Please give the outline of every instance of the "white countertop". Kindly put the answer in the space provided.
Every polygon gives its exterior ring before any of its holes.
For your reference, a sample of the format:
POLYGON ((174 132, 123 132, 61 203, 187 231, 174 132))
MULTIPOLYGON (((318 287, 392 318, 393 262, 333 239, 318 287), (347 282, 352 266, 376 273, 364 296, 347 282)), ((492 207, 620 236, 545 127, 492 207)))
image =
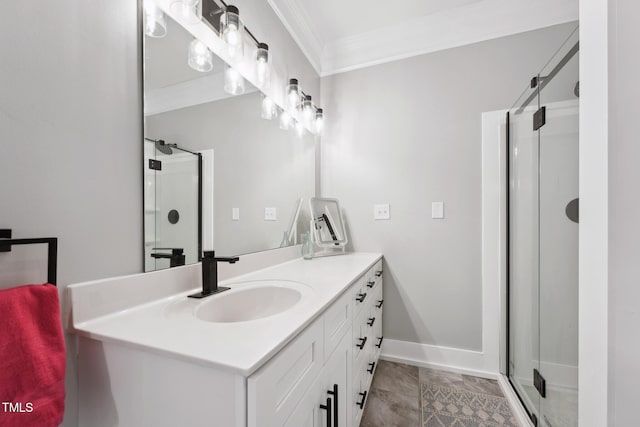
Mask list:
POLYGON ((220 283, 220 286, 230 286, 232 290, 202 299, 191 299, 186 296, 200 290, 196 288, 154 301, 78 323, 73 323, 73 332, 98 340, 120 343, 222 369, 244 376, 249 376, 258 369, 315 319, 353 283, 362 274, 375 264, 383 255, 375 253, 351 253, 346 255, 318 258, 311 260, 297 259, 237 277, 220 283), (301 283, 309 287, 299 304, 284 312, 273 316, 246 322, 226 323, 216 323, 199 320, 193 314, 199 305, 243 287, 243 282, 265 280, 293 281, 301 283))

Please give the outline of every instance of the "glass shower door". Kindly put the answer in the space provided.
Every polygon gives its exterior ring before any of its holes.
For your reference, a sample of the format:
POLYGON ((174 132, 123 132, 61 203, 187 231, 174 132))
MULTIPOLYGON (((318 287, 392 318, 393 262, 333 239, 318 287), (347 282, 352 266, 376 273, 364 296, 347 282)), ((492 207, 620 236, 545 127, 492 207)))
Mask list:
POLYGON ((509 273, 509 321, 508 372, 511 383, 530 413, 537 417, 540 411, 540 396, 533 384, 532 372, 540 370, 539 359, 539 280, 538 276, 539 254, 538 149, 538 133, 532 131, 533 116, 537 109, 537 89, 528 88, 509 112, 508 118, 509 188, 508 193, 509 225, 508 259, 509 273))
POLYGON ((579 62, 577 33, 562 47, 551 62, 541 73, 542 78, 547 78, 548 82, 540 91, 540 104, 546 108, 546 124, 539 129, 539 239, 540 253, 539 264, 540 356, 540 372, 545 381, 545 396, 541 401, 541 425, 549 427, 569 427, 578 426, 577 415, 578 359, 578 237, 579 217, 578 182, 579 140, 578 136, 579 100, 578 66, 579 62))
POLYGON ((579 111, 578 56, 577 29, 532 82, 508 114, 508 311, 508 378, 537 426, 568 427, 577 426, 578 330, 578 116, 579 111))

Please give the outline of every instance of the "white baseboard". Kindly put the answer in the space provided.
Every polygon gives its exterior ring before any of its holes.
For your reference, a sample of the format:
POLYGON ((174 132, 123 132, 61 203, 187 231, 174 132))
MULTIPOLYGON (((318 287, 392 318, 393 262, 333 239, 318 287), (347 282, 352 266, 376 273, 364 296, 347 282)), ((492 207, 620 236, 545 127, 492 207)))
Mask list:
POLYGON ((494 359, 483 352, 424 344, 388 339, 384 339, 381 357, 384 360, 417 366, 471 375, 495 380, 499 376, 494 359))
POLYGON ((497 379, 503 393, 505 397, 509 403, 513 413, 519 423, 523 427, 534 427, 526 411, 523 407, 519 399, 508 380, 505 376, 499 375, 497 379))

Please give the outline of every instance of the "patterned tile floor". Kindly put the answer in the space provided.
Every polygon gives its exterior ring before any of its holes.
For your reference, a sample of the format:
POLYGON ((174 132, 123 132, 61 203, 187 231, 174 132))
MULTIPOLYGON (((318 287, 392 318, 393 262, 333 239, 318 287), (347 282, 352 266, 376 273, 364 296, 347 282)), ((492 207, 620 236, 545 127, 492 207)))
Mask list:
POLYGON ((440 371, 384 361, 379 362, 360 427, 518 427, 518 423, 511 413, 509 405, 496 381, 471 376, 440 371))

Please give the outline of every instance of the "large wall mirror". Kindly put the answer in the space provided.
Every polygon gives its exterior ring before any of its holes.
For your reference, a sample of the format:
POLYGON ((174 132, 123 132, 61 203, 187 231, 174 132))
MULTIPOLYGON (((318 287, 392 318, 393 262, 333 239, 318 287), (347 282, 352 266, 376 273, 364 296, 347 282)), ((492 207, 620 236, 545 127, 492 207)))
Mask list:
POLYGON ((166 15, 165 27, 152 36, 144 34, 144 187, 145 271, 149 271, 198 262, 203 250, 214 250, 221 256, 238 255, 300 243, 300 233, 308 229, 309 217, 307 210, 309 198, 315 195, 315 137, 311 133, 282 129, 277 118, 263 101, 263 94, 231 69, 226 63, 202 46, 179 24, 166 15))

